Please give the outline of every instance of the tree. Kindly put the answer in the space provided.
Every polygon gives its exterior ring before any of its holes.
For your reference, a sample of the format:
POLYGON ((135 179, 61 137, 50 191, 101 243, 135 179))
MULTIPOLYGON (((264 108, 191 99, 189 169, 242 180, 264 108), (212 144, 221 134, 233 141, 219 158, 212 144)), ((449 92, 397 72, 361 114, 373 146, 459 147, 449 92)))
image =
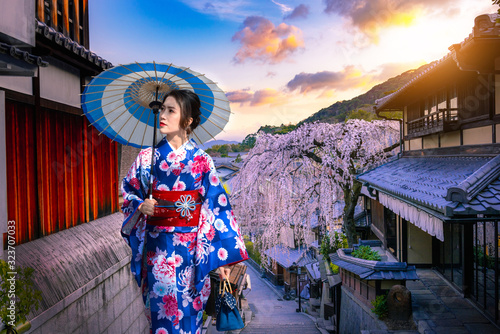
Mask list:
POLYGON ((346 119, 362 119, 368 121, 379 119, 376 114, 365 109, 356 109, 358 110, 353 110, 348 113, 346 119))
POLYGON ((296 240, 303 238, 306 232, 312 228, 311 217, 319 211, 318 223, 327 226, 333 223, 342 209, 343 229, 350 245, 357 242, 354 218, 354 211, 363 185, 355 178, 359 172, 385 160, 399 145, 399 126, 398 122, 380 121, 367 121, 355 119, 342 123, 333 124, 321 123, 306 123, 295 130, 283 135, 273 135, 260 133, 254 146, 234 180, 232 200, 235 212, 241 225, 252 231, 261 233, 260 239, 266 248, 277 243, 278 238, 284 227, 293 226, 296 240), (339 208, 338 203, 346 203, 339 208))

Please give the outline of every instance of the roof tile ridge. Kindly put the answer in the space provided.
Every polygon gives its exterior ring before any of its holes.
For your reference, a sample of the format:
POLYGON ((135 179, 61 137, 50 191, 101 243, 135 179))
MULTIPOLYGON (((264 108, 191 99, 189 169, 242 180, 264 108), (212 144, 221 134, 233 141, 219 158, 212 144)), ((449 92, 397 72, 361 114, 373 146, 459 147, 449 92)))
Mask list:
POLYGON ((497 155, 456 186, 450 187, 445 198, 448 201, 455 202, 468 203, 480 192, 489 185, 492 181, 500 176, 500 155, 497 155))

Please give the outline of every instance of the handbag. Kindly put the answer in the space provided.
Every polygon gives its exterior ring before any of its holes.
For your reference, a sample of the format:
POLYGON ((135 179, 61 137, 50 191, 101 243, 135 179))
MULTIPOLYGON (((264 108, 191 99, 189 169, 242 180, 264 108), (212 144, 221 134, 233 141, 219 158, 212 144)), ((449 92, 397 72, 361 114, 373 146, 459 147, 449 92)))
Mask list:
POLYGON ((219 286, 219 294, 216 299, 215 304, 216 309, 217 313, 216 322, 216 327, 217 331, 226 331, 240 329, 244 327, 244 324, 241 317, 237 307, 236 306, 236 300, 232 294, 232 290, 229 282, 225 280, 221 280, 219 286))

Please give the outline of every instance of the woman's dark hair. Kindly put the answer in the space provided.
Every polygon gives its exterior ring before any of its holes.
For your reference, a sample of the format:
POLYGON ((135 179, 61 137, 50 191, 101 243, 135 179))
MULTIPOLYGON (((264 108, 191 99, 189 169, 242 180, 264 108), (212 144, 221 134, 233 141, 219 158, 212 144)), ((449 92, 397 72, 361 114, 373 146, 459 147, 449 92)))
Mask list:
POLYGON ((174 98, 179 105, 181 109, 181 115, 180 124, 181 128, 186 129, 188 135, 200 124, 201 118, 201 110, 200 112, 201 103, 198 95, 191 91, 187 90, 172 90, 164 96, 163 104, 169 95, 174 98), (193 119, 192 123, 188 127, 189 117, 193 119))

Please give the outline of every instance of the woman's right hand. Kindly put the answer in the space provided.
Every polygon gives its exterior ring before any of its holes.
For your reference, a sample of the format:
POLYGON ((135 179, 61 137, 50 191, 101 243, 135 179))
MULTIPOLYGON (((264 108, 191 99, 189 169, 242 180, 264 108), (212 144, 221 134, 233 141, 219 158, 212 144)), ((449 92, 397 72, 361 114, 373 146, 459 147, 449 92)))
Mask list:
POLYGON ((142 202, 138 208, 142 213, 149 216, 153 216, 154 214, 154 209, 156 204, 157 206, 157 201, 154 199, 152 199, 146 198, 143 203, 142 202))

